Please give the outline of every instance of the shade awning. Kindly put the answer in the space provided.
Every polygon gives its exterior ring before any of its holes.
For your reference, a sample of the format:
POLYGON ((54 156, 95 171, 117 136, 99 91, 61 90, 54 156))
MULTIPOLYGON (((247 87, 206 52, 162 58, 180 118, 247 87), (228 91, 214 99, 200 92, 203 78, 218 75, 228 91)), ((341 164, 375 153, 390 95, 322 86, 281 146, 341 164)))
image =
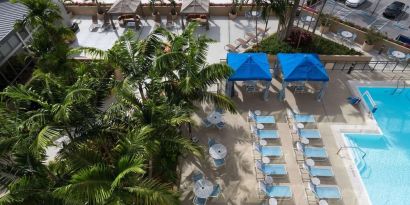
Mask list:
POLYGON ((234 70, 234 73, 229 77, 228 81, 238 81, 257 80, 261 80, 272 81, 272 75, 270 71, 270 65, 268 61, 268 57, 266 53, 227 53, 227 62, 230 67, 234 70))
POLYGON ((325 68, 321 62, 317 54, 313 54, 297 53, 291 54, 279 53, 277 55, 277 59, 281 67, 282 72, 284 81, 289 81, 287 82, 296 81, 329 81, 329 78, 325 68))
POLYGON ((208 14, 209 12, 209 7, 210 1, 208 0, 183 0, 180 13, 183 14, 208 14))
POLYGON ((108 11, 109 14, 135 14, 138 8, 141 3, 141 0, 117 0, 117 1, 113 3, 113 4, 108 11))

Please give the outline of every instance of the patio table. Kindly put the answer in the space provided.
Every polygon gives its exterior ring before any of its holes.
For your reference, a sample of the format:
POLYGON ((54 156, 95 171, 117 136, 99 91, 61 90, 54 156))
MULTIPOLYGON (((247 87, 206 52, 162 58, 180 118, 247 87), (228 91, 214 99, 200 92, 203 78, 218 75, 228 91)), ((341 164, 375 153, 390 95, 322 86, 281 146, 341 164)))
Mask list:
POLYGON ((270 163, 270 159, 267 157, 263 157, 262 160, 262 162, 266 164, 270 163))
POLYGON ((222 122, 222 114, 218 112, 215 111, 211 113, 207 118, 209 122, 213 124, 217 124, 221 122, 222 122))
POLYGON ((406 56, 406 54, 400 51, 395 50, 393 51, 392 51, 391 55, 396 58, 399 59, 404 59, 406 56))
POLYGON ((302 123, 298 123, 297 126, 297 128, 302 129, 304 128, 304 124, 302 123))
POLYGON ((349 31, 341 31, 340 35, 344 38, 352 38, 353 37, 353 33, 349 31))
POLYGON ((264 125, 260 123, 257 124, 257 129, 264 129, 264 125))
POLYGON ((268 202, 269 202, 269 205, 277 205, 277 199, 272 197, 273 198, 270 198, 268 202))
POLYGON ((260 142, 259 142, 261 146, 266 146, 267 145, 267 141, 265 140, 260 140, 260 142))
POLYGON ((201 179, 196 182, 194 186, 194 193, 197 197, 202 198, 207 198, 212 194, 213 190, 213 185, 210 181, 205 179, 201 179))
POLYGON ((227 154, 227 150, 225 146, 221 144, 215 144, 213 145, 209 148, 209 150, 210 156, 215 159, 221 159, 225 158, 227 154))

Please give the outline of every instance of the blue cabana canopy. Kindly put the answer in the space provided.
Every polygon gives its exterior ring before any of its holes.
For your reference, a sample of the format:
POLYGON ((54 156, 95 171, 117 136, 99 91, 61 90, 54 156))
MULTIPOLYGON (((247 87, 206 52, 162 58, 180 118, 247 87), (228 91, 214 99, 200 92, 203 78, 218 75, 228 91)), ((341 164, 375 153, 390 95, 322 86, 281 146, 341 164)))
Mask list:
POLYGON ((227 53, 227 62, 230 67, 234 70, 234 73, 229 77, 228 81, 239 81, 258 80, 272 81, 272 76, 270 72, 270 65, 268 61, 268 56, 264 53, 227 53))
POLYGON ((299 53, 289 54, 279 53, 277 55, 277 59, 281 67, 284 81, 290 82, 295 81, 330 81, 326 71, 317 54, 309 54, 299 53))

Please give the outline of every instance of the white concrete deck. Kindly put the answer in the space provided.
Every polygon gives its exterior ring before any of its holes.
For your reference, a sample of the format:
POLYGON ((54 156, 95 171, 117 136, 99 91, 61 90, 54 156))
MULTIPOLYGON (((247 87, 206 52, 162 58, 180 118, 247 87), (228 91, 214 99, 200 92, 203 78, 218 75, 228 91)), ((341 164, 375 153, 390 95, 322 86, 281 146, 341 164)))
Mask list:
MULTIPOLYGON (((243 17, 239 17, 234 20, 228 20, 228 17, 210 17, 210 29, 206 31, 205 27, 199 27, 198 32, 199 35, 205 35, 214 40, 216 42, 209 46, 208 59, 207 59, 209 63, 213 63, 220 62, 220 59, 225 59, 227 52, 224 48, 227 43, 234 43, 237 38, 246 38, 245 33, 250 32, 255 33, 255 21, 243 17)), ((73 19, 74 22, 78 22, 80 30, 77 33, 77 40, 71 45, 74 47, 93 47, 105 50, 110 49, 115 42, 127 29, 132 29, 135 31, 134 27, 125 28, 119 27, 117 22, 115 20, 117 30, 110 29, 107 31, 100 30, 92 32, 88 30, 91 24, 91 16, 75 16, 73 19)), ((151 17, 142 20, 142 25, 140 29, 136 31, 136 34, 139 39, 145 38, 154 28, 155 23, 151 17)), ((272 18, 269 22, 268 27, 272 28, 268 31, 271 33, 275 32, 278 26, 278 21, 276 18, 272 18)), ((169 30, 180 34, 183 31, 179 20, 175 23, 175 27, 169 30)), ((257 25, 262 28, 265 26, 263 21, 259 20, 257 25)), ((166 20, 166 16, 162 17, 163 26, 165 26, 166 20)), ((242 47, 238 50, 243 51, 248 47, 242 47)))

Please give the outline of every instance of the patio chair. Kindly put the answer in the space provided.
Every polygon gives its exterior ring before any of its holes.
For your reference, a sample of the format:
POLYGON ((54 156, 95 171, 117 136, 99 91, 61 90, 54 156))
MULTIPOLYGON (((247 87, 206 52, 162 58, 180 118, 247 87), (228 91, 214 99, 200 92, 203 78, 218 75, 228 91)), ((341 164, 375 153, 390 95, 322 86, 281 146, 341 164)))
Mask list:
POLYGON ((216 127, 219 129, 223 129, 225 125, 225 123, 224 122, 220 122, 216 124, 216 127))
POLYGON ((278 131, 276 130, 268 130, 262 129, 264 130, 257 129, 256 132, 256 136, 260 138, 261 139, 279 139, 278 131))
POLYGON ((301 138, 314 139, 321 139, 321 135, 318 129, 298 129, 298 133, 301 138))
POLYGON ((275 177, 283 177, 287 175, 287 171, 284 164, 265 164, 260 161, 261 160, 256 160, 255 165, 257 169, 261 171, 264 175, 267 175, 275 177))
POLYGON ((206 117, 204 120, 203 118, 203 123, 206 128, 207 126, 207 128, 212 126, 212 124, 206 117))
POLYGON ((316 198, 320 199, 333 200, 339 200, 341 199, 341 195, 339 187, 335 185, 315 185, 310 182, 308 185, 308 189, 314 194, 316 198))
POLYGON ((259 183, 259 187, 260 189, 266 196, 271 197, 286 199, 288 199, 292 198, 292 194, 293 195, 290 187, 289 186, 271 185, 266 185, 264 182, 260 181, 259 183))
POLYGON ((314 159, 318 161, 321 160, 326 160, 328 159, 328 155, 325 149, 321 147, 317 147, 303 146, 300 142, 296 142, 296 147, 297 151, 301 152, 305 157, 314 159))
POLYGON ((311 177, 334 177, 334 173, 331 167, 329 166, 308 166, 305 162, 304 164, 303 162, 302 167, 311 177))
POLYGON ((195 170, 192 175, 192 179, 195 183, 196 182, 203 179, 204 177, 203 173, 201 171, 195 170))
POLYGON ((215 167, 218 168, 224 165, 225 165, 225 159, 213 159, 215 167))
POLYGON ((91 32, 96 31, 96 29, 100 28, 102 26, 98 23, 98 19, 97 15, 93 15, 92 18, 92 23, 89 28, 90 33, 91 32))
POLYGON ((166 28, 169 29, 173 28, 174 26, 174 20, 173 22, 172 17, 169 13, 166 18, 166 28))
POLYGON ((218 198, 221 193, 222 189, 221 191, 221 186, 219 184, 215 184, 213 190, 213 191, 210 196, 210 197, 214 198, 218 198))
POLYGON ((205 198, 200 198, 195 196, 193 200, 193 204, 196 205, 205 205, 207 201, 207 199, 205 198))
POLYGON ((283 155, 282 150, 280 146, 262 146, 253 142, 254 149, 261 154, 262 157, 281 157, 283 155))
POLYGON ((218 143, 214 140, 216 139, 208 138, 208 147, 210 147, 216 144, 218 143))

